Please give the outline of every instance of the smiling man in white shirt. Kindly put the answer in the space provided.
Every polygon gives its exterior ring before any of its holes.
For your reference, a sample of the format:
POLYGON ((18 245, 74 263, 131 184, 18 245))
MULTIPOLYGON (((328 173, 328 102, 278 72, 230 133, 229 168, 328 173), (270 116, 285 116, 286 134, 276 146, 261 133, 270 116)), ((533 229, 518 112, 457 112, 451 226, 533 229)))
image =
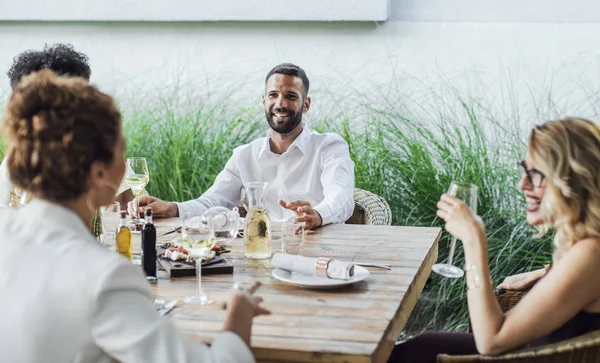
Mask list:
POLYGON ((143 196, 129 203, 129 213, 134 214, 136 207, 150 206, 158 217, 176 217, 183 213, 187 217, 200 215, 209 208, 216 206, 232 208, 239 204, 243 186, 250 182, 268 182, 265 204, 272 220, 287 220, 294 216, 299 221, 305 221, 307 230, 331 223, 343 223, 352 215, 354 208, 353 194, 354 190, 354 163, 350 158, 348 145, 341 136, 331 133, 321 134, 312 130, 302 122, 302 115, 310 109, 311 100, 308 95, 309 81, 303 69, 289 62, 274 67, 266 77, 265 93, 262 98, 266 117, 270 127, 265 137, 236 148, 224 168, 217 177, 213 185, 200 198, 181 203, 164 201, 150 196, 143 196))

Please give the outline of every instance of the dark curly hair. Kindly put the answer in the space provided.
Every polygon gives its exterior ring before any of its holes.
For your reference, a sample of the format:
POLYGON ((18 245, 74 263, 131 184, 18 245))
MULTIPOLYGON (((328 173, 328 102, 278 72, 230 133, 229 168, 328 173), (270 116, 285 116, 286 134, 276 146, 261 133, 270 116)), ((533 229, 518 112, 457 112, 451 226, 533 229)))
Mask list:
POLYGON ((46 44, 42 51, 28 50, 15 57, 12 65, 7 73, 11 88, 15 88, 21 79, 25 76, 43 69, 48 69, 52 70, 59 75, 66 75, 83 78, 89 81, 91 74, 91 70, 88 64, 88 58, 85 54, 75 51, 72 45, 64 44, 57 44, 50 47, 46 44))
POLYGON ((267 83, 270 77, 274 74, 278 74, 294 76, 299 78, 302 80, 304 88, 304 95, 306 96, 308 92, 309 88, 309 80, 304 70, 300 67, 294 64, 290 63, 283 63, 274 67, 267 75, 265 79, 265 83, 267 83))
POLYGON ((115 157, 114 150, 121 133, 121 116, 111 97, 101 92, 81 78, 69 77, 59 77, 50 70, 43 70, 24 77, 15 88, 8 102, 3 130, 7 136, 8 169, 12 184, 37 196, 55 202, 73 200, 85 193, 88 187, 87 180, 92 164, 97 161, 112 163, 115 157))

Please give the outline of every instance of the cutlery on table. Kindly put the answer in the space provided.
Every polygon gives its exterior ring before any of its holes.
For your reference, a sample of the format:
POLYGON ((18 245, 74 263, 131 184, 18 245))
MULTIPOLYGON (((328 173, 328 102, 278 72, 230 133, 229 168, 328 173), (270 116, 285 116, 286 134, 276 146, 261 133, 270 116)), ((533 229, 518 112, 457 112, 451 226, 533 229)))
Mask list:
POLYGON ((369 267, 380 268, 384 269, 391 270, 391 265, 387 264, 370 263, 364 262, 352 262, 353 264, 365 267, 369 267))
POLYGON ((179 227, 177 227, 169 231, 163 233, 158 236, 163 236, 177 232, 180 232, 181 230, 181 226, 179 227))
POLYGON ((159 310, 159 314, 162 316, 164 316, 168 314, 177 306, 178 300, 175 300, 165 304, 163 308, 159 310))

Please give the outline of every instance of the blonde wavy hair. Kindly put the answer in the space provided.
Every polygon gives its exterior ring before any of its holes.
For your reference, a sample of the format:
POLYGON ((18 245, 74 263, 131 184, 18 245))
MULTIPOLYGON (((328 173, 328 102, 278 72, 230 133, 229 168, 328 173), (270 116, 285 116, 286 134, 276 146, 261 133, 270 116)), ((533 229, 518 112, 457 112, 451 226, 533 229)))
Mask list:
POLYGON ((553 258, 557 260, 578 241, 592 237, 600 237, 600 127, 591 121, 579 118, 567 118, 562 120, 547 122, 532 129, 529 141, 529 151, 537 170, 544 174, 546 187, 542 202, 547 213, 544 224, 540 229, 541 236, 552 228, 556 231, 554 241, 555 249, 553 258))

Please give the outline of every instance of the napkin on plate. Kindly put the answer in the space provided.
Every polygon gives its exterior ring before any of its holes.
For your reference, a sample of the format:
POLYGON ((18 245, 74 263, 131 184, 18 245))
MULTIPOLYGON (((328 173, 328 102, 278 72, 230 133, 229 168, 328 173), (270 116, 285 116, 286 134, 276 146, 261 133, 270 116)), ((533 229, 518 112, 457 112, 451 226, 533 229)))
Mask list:
MULTIPOLYGON (((272 258, 271 263, 272 267, 313 276, 317 276, 317 271, 316 266, 318 258, 287 254, 275 253, 272 258)), ((334 279, 348 280, 354 276, 354 264, 348 262, 332 259, 329 263, 326 271, 329 278, 334 279)))

